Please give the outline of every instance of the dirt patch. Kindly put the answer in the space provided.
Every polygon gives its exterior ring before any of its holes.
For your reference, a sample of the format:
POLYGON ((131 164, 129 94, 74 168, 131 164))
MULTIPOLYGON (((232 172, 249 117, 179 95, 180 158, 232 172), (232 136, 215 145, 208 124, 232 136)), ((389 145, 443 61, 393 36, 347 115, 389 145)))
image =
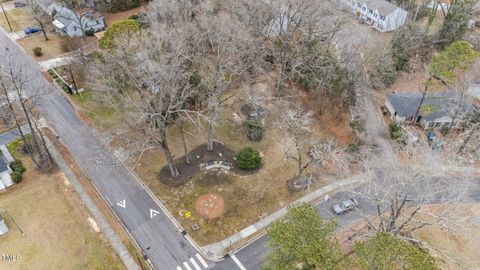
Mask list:
POLYGON ((324 127, 328 129, 332 133, 333 133, 335 138, 337 142, 343 145, 347 145, 353 143, 356 138, 354 133, 350 126, 349 113, 344 112, 338 117, 331 113, 325 113, 320 116, 320 119, 324 127))
POLYGON ((220 195, 212 193, 208 193, 198 197, 195 203, 195 208, 198 214, 203 217, 207 219, 214 219, 219 217, 223 214, 224 210, 224 201, 220 195))
POLYGON ((125 19, 133 15, 136 15, 141 12, 146 12, 146 10, 148 6, 148 2, 143 2, 141 6, 136 8, 135 8, 125 11, 113 13, 104 13, 105 19, 105 23, 107 27, 111 26, 114 23, 120 20, 125 19))

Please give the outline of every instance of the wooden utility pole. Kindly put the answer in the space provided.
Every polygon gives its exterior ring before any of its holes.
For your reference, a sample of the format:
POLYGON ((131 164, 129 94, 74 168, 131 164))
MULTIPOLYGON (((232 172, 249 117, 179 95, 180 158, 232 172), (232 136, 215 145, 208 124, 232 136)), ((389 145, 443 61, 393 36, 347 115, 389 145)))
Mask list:
POLYGON ((72 71, 71 64, 69 66, 68 65, 69 71, 73 84, 74 85, 76 94, 80 93, 78 92, 78 88, 76 82, 72 71))
POLYGON ((0 6, 2 10, 2 12, 3 12, 8 25, 11 32, 13 31, 7 15, 6 11, 5 11, 1 0, 0 2, 0 6))

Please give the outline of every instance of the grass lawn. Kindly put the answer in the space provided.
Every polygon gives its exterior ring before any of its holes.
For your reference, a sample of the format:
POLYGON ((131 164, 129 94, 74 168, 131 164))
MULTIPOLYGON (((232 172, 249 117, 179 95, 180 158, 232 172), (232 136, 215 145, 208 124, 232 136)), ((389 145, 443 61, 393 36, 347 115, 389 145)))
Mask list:
MULTIPOLYGON (((106 140, 111 140, 110 145, 115 152, 128 153, 127 162, 160 200, 164 202, 167 207, 188 232, 202 245, 219 241, 242 229, 317 188, 343 177, 338 175, 338 171, 348 170, 333 170, 324 167, 312 169, 313 173, 320 175, 318 182, 307 190, 290 194, 287 188, 287 181, 296 176, 297 168, 294 162, 286 160, 281 145, 282 132, 278 128, 278 122, 282 115, 276 111, 269 114, 264 119, 266 129, 264 139, 259 142, 249 141, 243 131, 242 123, 243 116, 241 109, 244 102, 236 98, 230 100, 232 106, 225 109, 220 113, 221 119, 216 128, 215 138, 236 153, 248 145, 260 151, 264 161, 261 169, 255 173, 238 175, 232 172, 225 174, 207 174, 200 172, 185 185, 177 187, 168 186, 159 180, 159 172, 166 164, 162 151, 158 148, 148 149, 139 156, 139 152, 134 153, 133 148, 138 146, 142 141, 136 131, 127 129, 122 114, 107 107, 99 106, 98 100, 88 91, 79 95, 72 96, 72 100, 88 118, 96 128, 107 133, 106 140), (195 209, 195 200, 204 193, 215 193, 220 195, 225 203, 225 210, 222 217, 212 220, 207 220, 201 217, 195 209), (193 231, 190 226, 198 224, 200 229, 193 231), (190 211, 191 217, 185 218, 185 211, 190 211)), ((343 143, 351 138, 348 121, 333 127, 324 124, 327 113, 319 119, 313 119, 311 128, 312 132, 310 139, 319 141, 336 140, 343 143)), ((192 123, 186 123, 185 127, 188 147, 189 151, 206 142, 206 124, 199 133, 192 123)), ((175 159, 183 157, 183 149, 178 127, 172 123, 167 133, 169 146, 175 159)), ((266 82, 260 82, 258 87, 266 91, 273 82, 267 78, 266 82)), ((290 99, 284 103, 275 103, 271 109, 283 109, 289 105, 290 99)))
MULTIPOLYGON (((447 224, 445 227, 450 229, 442 229, 432 226, 427 226, 415 232, 414 237, 423 240, 433 247, 430 253, 435 256, 441 269, 476 269, 480 264, 480 260, 477 255, 480 254, 480 224, 477 219, 480 215, 480 204, 462 204, 454 207, 459 219, 453 219, 442 222, 447 224), (462 266, 459 265, 455 262, 460 262, 462 266)), ((429 207, 438 213, 444 210, 444 206, 439 205, 429 207)), ((424 219, 428 221, 431 217, 425 215, 424 219)))
POLYGON ((20 159, 22 156, 18 153, 18 149, 21 144, 23 143, 21 138, 19 138, 11 142, 6 145, 13 158, 18 159, 20 159))
MULTIPOLYGON (((35 20, 31 17, 26 8, 15 8, 6 12, 9 21, 12 28, 12 31, 15 32, 20 31, 30 26, 34 26, 37 24, 35 20)), ((5 15, 4 13, 0 13, 0 26, 5 30, 9 32, 11 32, 6 20, 5 15)))
POLYGON ((54 33, 51 32, 47 34, 49 39, 47 42, 42 34, 39 34, 18 39, 17 42, 19 45, 23 47, 27 54, 29 54, 33 58, 38 61, 43 61, 57 57, 68 52, 64 45, 66 37, 61 37, 54 33), (34 47, 41 47, 42 49, 43 55, 39 57, 34 56, 33 51, 34 47))
POLYGON ((121 113, 110 107, 100 105, 96 99, 92 94, 91 90, 85 90, 87 91, 77 94, 71 95, 70 97, 73 101, 77 107, 80 112, 83 119, 88 123, 93 125, 102 131, 105 130, 114 130, 118 128, 124 124, 124 120, 121 113))
POLYGON ((41 174, 33 168, 32 162, 26 158, 22 158, 27 170, 23 176, 23 181, 11 187, 5 192, 0 194, 0 208, 6 208, 25 235, 22 235, 12 222, 8 215, 3 215, 10 230, 7 234, 0 236, 0 249, 3 254, 20 255, 20 260, 11 262, 0 260, 0 269, 46 269, 124 269, 123 265, 106 240, 98 231, 98 227, 89 214, 79 198, 62 173, 57 173, 50 175, 41 174))
MULTIPOLYGON (((251 146, 259 151, 263 157, 263 166, 257 173, 246 175, 237 175, 231 172, 215 174, 201 172, 188 183, 179 187, 171 187, 164 184, 159 180, 158 173, 162 167, 166 165, 162 152, 158 149, 148 150, 144 152, 138 164, 136 164, 135 171, 156 195, 161 199, 193 238, 202 245, 219 241, 270 214, 274 211, 285 206, 304 195, 341 177, 334 171, 324 168, 314 168, 311 172, 320 175, 319 181, 313 186, 306 190, 292 194, 287 190, 287 181, 296 176, 297 169, 296 164, 290 160, 286 161, 281 146, 282 131, 277 128, 277 124, 282 114, 272 113, 265 118, 266 128, 265 135, 262 141, 258 142, 249 141, 243 131, 242 120, 238 118, 242 114, 240 110, 242 102, 236 103, 232 100, 233 106, 224 110, 221 114, 223 118, 217 127, 216 138, 229 148, 236 152, 247 146, 251 146), (212 220, 206 220, 197 214, 194 206, 196 200, 200 195, 213 192, 220 195, 225 200, 225 211, 222 217, 212 220), (200 225, 200 229, 193 231, 190 226, 195 223, 200 225), (182 214, 186 211, 191 211, 191 217, 187 218, 182 214)), ((312 133, 312 139, 323 141, 337 138, 337 134, 324 125, 321 120, 314 120, 311 127, 312 133)), ((168 133, 168 139, 175 158, 183 157, 183 150, 178 128, 172 126, 168 133)), ((186 125, 188 145, 189 151, 205 142, 206 131, 199 134, 192 125, 186 125)))

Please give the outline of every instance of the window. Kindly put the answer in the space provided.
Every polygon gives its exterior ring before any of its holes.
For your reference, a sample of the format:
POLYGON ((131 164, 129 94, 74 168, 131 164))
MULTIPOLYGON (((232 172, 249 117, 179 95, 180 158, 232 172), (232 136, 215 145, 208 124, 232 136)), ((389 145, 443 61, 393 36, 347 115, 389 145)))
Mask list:
POLYGON ((383 22, 385 19, 386 18, 382 15, 380 15, 380 18, 383 22))
POLYGON ((369 9, 369 14, 372 14, 373 12, 373 10, 369 9))
POLYGON ((373 16, 376 18, 378 17, 378 14, 376 13, 375 12, 373 16))

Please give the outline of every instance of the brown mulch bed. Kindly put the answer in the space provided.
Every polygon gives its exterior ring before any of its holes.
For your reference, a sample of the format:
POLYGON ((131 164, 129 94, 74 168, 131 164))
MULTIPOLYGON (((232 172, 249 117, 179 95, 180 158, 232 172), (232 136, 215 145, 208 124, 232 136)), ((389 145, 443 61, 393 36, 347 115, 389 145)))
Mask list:
POLYGON ((224 200, 220 195, 212 193, 208 193, 202 195, 198 197, 195 203, 195 208, 198 214, 199 214, 205 218, 210 219, 214 219, 219 217, 223 214, 224 210, 224 200))
POLYGON ((164 166, 159 173, 159 178, 164 184, 172 186, 179 186, 185 184, 200 172, 200 164, 205 163, 211 160, 232 162, 233 166, 230 172, 240 175, 247 175, 257 172, 255 171, 248 172, 240 169, 236 166, 234 158, 236 154, 235 152, 226 146, 218 142, 213 142, 213 151, 209 152, 207 150, 206 144, 202 144, 198 146, 189 153, 190 160, 190 164, 186 164, 184 156, 179 158, 174 161, 180 174, 178 177, 172 177, 168 165, 164 166), (219 152, 222 156, 220 157, 219 152))

